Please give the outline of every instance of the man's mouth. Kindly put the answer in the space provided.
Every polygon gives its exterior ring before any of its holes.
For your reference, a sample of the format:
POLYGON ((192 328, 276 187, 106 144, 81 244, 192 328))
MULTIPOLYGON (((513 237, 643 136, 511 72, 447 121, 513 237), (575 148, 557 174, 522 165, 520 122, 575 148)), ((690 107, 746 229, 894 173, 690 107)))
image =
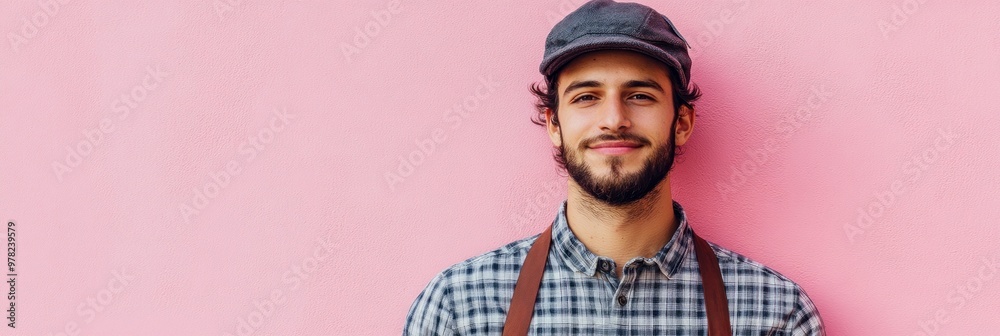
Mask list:
POLYGON ((590 146, 590 148, 606 155, 621 155, 633 152, 642 145, 641 144, 628 141, 608 141, 602 142, 590 146))

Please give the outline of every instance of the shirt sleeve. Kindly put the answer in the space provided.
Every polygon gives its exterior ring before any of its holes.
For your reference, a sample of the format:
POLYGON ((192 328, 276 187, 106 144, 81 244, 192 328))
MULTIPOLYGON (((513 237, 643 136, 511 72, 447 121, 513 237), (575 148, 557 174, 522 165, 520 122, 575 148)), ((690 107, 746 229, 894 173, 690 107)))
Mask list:
POLYGON ((436 275, 418 296, 412 304, 407 315, 406 322, 403 331, 403 336, 453 336, 458 335, 454 325, 454 316, 453 312, 454 306, 450 288, 448 284, 447 270, 436 275))
POLYGON ((796 306, 796 312, 790 315, 790 319, 787 324, 791 330, 791 335, 800 336, 817 336, 815 335, 826 336, 825 328, 818 310, 812 301, 801 287, 796 286, 798 294, 796 306))

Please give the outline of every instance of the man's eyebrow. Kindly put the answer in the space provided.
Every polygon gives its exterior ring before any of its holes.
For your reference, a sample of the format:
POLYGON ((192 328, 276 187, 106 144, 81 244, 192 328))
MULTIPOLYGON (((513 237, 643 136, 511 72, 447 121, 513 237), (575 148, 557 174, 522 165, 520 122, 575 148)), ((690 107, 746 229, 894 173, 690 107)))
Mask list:
POLYGON ((564 95, 574 90, 587 87, 601 87, 601 82, 594 80, 589 80, 585 81, 575 81, 569 84, 564 92, 564 95))
POLYGON ((663 89, 656 81, 649 79, 643 80, 630 80, 624 83, 623 87, 628 88, 638 88, 640 87, 651 88, 661 92, 662 93, 666 93, 663 89))

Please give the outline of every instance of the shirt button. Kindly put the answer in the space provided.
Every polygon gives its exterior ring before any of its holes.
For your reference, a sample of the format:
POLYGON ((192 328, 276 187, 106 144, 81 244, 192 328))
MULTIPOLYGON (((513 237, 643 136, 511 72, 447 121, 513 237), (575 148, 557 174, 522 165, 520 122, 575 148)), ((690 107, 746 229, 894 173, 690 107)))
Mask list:
POLYGON ((627 302, 627 298, 623 295, 619 295, 617 298, 617 303, 622 306, 624 306, 627 302))
POLYGON ((610 270, 610 264, 606 261, 601 261, 601 267, 602 271, 606 272, 610 270))

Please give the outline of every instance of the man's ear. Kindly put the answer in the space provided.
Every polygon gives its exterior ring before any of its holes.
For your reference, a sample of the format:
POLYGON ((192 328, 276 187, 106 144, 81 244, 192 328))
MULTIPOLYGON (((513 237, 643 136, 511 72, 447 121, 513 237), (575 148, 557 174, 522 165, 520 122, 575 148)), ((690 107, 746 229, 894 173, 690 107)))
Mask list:
POLYGON ((556 116, 556 112, 549 108, 545 108, 546 122, 546 128, 552 142, 555 147, 560 147, 561 143, 560 131, 559 126, 554 124, 553 120, 556 116))
POLYGON ((684 145, 688 140, 692 134, 695 120, 695 114, 693 108, 683 104, 677 111, 678 115, 675 128, 675 145, 678 146, 684 145))

